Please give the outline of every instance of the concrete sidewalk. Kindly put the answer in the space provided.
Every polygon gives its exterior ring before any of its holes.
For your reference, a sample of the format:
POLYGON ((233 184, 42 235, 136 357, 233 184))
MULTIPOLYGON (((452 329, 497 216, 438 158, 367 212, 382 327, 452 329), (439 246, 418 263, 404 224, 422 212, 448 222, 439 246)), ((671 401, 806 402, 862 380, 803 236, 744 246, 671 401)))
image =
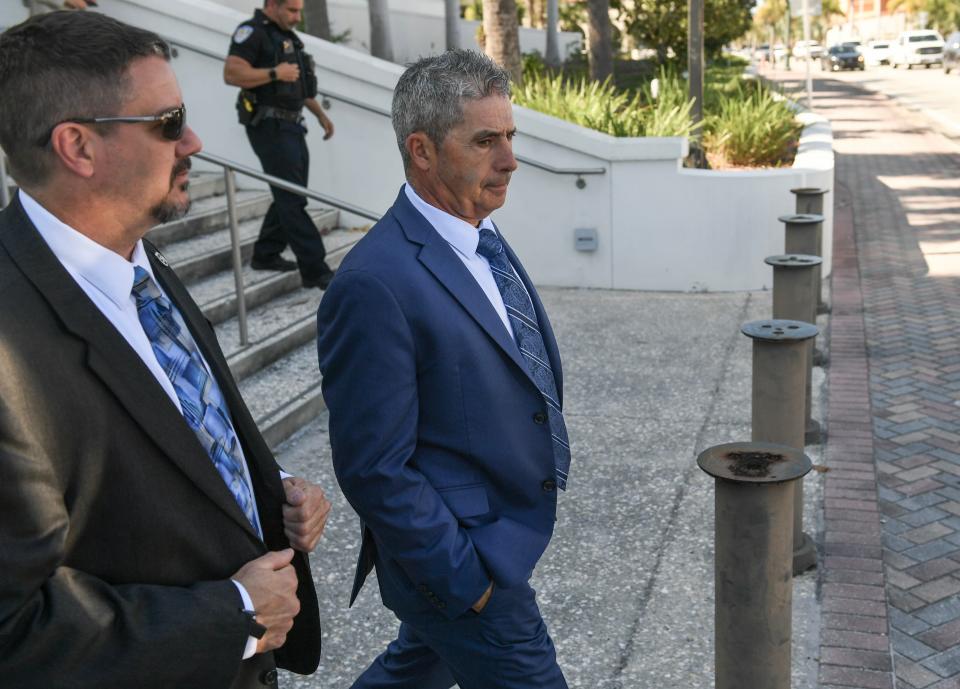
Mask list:
MULTIPOLYGON (((564 360, 565 408, 574 455, 569 491, 561 495, 556 536, 537 570, 534 583, 570 687, 595 688, 707 689, 713 686, 713 482, 695 466, 696 453, 718 443, 749 439, 752 342, 738 331, 743 322, 770 317, 770 293, 678 294, 546 289, 541 292, 554 324, 564 360)), ((320 482, 333 497, 334 513, 314 562, 324 624, 324 654, 319 672, 311 678, 286 677, 286 686, 346 688, 395 635, 398 622, 380 604, 374 581, 368 583, 353 609, 346 608, 359 541, 358 520, 337 490, 331 469, 325 415, 281 450, 280 462, 285 468, 320 482)), ((816 687, 819 611, 816 601, 816 572, 795 579, 795 688, 816 687)), ((806 481, 808 533, 815 536, 822 475, 812 471, 806 481)))

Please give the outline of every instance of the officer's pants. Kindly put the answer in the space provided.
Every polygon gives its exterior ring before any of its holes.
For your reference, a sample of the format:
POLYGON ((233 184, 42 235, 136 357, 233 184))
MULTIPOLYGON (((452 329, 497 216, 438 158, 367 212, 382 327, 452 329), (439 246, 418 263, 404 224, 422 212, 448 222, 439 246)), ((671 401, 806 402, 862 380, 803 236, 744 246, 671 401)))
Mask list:
MULTIPOLYGON (((301 275, 305 279, 313 279, 329 271, 325 261, 325 249, 319 231, 306 211, 307 198, 271 186, 273 201, 264 219, 258 239, 254 246, 254 257, 259 260, 267 260, 280 254, 289 243, 295 255, 301 275)), ((255 127, 246 127, 247 136, 266 173, 305 187, 308 183, 309 155, 303 128, 299 124, 273 118, 266 118, 255 127)))

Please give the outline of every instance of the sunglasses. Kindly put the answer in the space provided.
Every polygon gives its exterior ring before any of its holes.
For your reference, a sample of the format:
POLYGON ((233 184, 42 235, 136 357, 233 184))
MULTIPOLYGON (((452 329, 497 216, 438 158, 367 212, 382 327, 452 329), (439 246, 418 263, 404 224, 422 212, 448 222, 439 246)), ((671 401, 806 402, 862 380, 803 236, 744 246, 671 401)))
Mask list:
POLYGON ((81 118, 71 118, 58 123, 37 143, 43 148, 50 141, 54 127, 66 122, 85 124, 123 123, 160 123, 161 134, 166 140, 177 141, 182 138, 186 124, 186 115, 185 104, 156 115, 138 116, 124 116, 81 118))

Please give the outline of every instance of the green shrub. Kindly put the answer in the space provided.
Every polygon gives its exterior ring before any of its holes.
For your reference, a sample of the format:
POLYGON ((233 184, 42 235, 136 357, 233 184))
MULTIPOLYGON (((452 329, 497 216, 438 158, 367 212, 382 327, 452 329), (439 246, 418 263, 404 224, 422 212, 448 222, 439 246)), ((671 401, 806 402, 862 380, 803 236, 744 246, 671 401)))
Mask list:
POLYGON ((710 161, 716 166, 770 167, 789 163, 801 128, 786 101, 778 98, 761 82, 742 79, 742 64, 735 62, 708 68, 705 80, 705 115, 702 129, 691 122, 693 100, 688 97, 688 82, 672 70, 661 68, 658 74, 658 93, 655 99, 651 80, 643 80, 636 89, 619 89, 611 81, 593 82, 582 74, 572 77, 560 72, 553 73, 535 56, 525 60, 524 81, 514 92, 514 103, 617 137, 661 137, 682 136, 702 140, 710 161))
POLYGON ((740 88, 733 92, 720 96, 718 111, 707 118, 705 125, 704 145, 709 155, 719 163, 738 166, 781 166, 792 161, 795 144, 802 128, 786 100, 776 97, 768 88, 752 86, 740 88))
POLYGON ((618 90, 609 79, 602 82, 594 82, 584 77, 569 79, 560 73, 552 74, 542 69, 531 69, 526 72, 522 85, 514 90, 514 102, 525 107, 618 137, 667 136, 691 136, 697 128, 690 121, 691 102, 686 99, 680 80, 674 77, 661 84, 660 98, 653 99, 648 85, 641 90, 633 92, 618 90))

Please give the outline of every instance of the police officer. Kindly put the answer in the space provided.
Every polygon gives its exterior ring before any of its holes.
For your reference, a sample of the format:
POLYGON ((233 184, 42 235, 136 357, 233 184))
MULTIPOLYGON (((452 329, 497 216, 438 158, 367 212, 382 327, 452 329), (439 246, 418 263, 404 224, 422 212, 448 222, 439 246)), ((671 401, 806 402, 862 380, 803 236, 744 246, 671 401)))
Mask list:
MULTIPOLYGON (((324 140, 329 139, 334 133, 334 126, 315 98, 317 89, 313 59, 303 49, 303 44, 292 29, 300 20, 304 0, 266 0, 263 9, 256 10, 253 18, 239 25, 234 33, 224 70, 225 83, 241 88, 237 104, 240 122, 245 125, 248 138, 266 173, 302 186, 308 183, 309 155, 304 135, 306 130, 301 112, 304 105, 316 116, 325 133, 324 140)), ((325 261, 325 249, 318 230, 306 211, 307 199, 296 194, 271 187, 273 202, 264 219, 250 265, 257 270, 289 271, 299 268, 303 286, 325 289, 334 275, 325 261), (297 259, 295 264, 279 255, 289 243, 297 259)))

